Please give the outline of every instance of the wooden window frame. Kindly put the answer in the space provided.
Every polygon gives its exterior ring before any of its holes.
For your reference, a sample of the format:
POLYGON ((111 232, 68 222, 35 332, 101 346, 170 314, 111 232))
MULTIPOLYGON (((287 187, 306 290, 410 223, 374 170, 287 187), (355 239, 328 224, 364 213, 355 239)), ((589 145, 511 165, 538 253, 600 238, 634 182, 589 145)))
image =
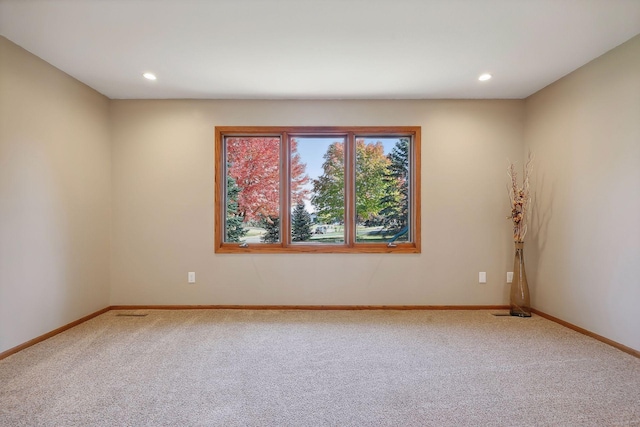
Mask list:
POLYGON ((421 126, 389 127, 283 127, 268 126, 258 127, 240 127, 219 126, 215 128, 215 150, 214 239, 214 253, 421 253, 421 126), (399 136, 411 136, 410 175, 410 222, 411 242, 398 242, 390 245, 383 243, 356 243, 355 200, 355 137, 397 137, 399 136), (290 137, 307 137, 344 136, 349 149, 345 151, 345 242, 340 244, 291 242, 290 219, 291 215, 290 188, 290 137), (281 241, 277 243, 262 243, 245 246, 235 242, 224 243, 226 210, 226 158, 224 148, 225 137, 281 137, 280 152, 280 233, 281 241))

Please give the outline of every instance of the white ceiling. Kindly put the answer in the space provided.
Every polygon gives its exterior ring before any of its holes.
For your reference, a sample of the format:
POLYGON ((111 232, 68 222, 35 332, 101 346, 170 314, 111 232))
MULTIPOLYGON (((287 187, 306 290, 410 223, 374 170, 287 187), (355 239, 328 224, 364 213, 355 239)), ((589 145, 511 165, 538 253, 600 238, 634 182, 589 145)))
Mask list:
POLYGON ((199 0, 0 0, 0 34, 110 98, 320 99, 465 98, 524 98, 640 33, 640 0, 199 0), (151 83, 140 76, 148 70, 157 74, 158 80, 151 83), (495 75, 489 82, 478 82, 477 77, 485 71, 495 75))

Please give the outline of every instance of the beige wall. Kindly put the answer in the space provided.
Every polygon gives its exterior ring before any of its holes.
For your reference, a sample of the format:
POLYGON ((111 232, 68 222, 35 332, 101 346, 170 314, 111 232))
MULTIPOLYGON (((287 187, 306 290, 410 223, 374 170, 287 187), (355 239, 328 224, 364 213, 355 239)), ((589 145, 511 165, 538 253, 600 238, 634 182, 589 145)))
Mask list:
POLYGON ((110 146, 108 99, 0 36, 0 352, 20 344, 108 305, 109 293, 110 146))
POLYGON ((640 349, 640 52, 640 35, 579 69, 526 100, 526 144, 537 156, 535 180, 536 199, 532 230, 527 250, 529 273, 534 306, 545 312, 636 349, 640 349))
POLYGON ((503 304, 508 302, 505 276, 514 258, 509 223, 505 218, 509 210, 505 186, 507 157, 521 161, 524 100, 472 101, 273 101, 118 100, 112 102, 113 136, 113 224, 111 304, 361 304, 374 305, 419 304, 503 304), (422 125, 422 255, 371 254, 316 254, 234 255, 213 253, 214 189, 214 126, 221 125, 422 125), (196 271, 197 284, 187 285, 187 271, 196 271), (488 272, 488 284, 478 284, 478 271, 488 272))
POLYGON ((640 205, 640 36, 614 50, 526 100, 317 101, 111 101, 0 37, 0 352, 111 304, 472 304, 506 304, 509 298, 504 276, 513 259, 505 185, 507 157, 521 162, 528 147, 536 153, 535 208, 526 251, 534 307, 634 348, 640 348, 637 313, 640 302, 640 223, 636 220, 640 205), (213 253, 213 134, 215 125, 422 125, 422 255, 346 254, 233 255, 213 253), (188 270, 198 273, 195 286, 185 283, 188 270), (477 272, 488 271, 488 284, 477 284, 477 272))

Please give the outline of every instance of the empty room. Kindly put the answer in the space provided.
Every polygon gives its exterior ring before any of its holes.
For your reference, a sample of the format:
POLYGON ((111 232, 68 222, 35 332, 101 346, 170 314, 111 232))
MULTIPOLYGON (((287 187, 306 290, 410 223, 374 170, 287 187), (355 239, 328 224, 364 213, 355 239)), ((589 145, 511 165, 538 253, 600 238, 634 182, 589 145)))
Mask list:
POLYGON ((0 0, 0 426, 640 426, 640 0, 31 0, 0 0))

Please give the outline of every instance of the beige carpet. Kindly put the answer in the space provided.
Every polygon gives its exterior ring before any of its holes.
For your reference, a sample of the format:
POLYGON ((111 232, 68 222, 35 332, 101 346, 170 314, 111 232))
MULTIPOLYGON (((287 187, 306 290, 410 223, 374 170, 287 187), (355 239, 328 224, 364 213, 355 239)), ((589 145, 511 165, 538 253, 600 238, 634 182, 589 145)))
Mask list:
POLYGON ((146 310, 147 317, 121 317, 122 311, 111 311, 55 337, 0 361, 0 426, 512 426, 640 426, 640 360, 540 317, 527 319, 492 316, 490 311, 330 311, 146 310))

